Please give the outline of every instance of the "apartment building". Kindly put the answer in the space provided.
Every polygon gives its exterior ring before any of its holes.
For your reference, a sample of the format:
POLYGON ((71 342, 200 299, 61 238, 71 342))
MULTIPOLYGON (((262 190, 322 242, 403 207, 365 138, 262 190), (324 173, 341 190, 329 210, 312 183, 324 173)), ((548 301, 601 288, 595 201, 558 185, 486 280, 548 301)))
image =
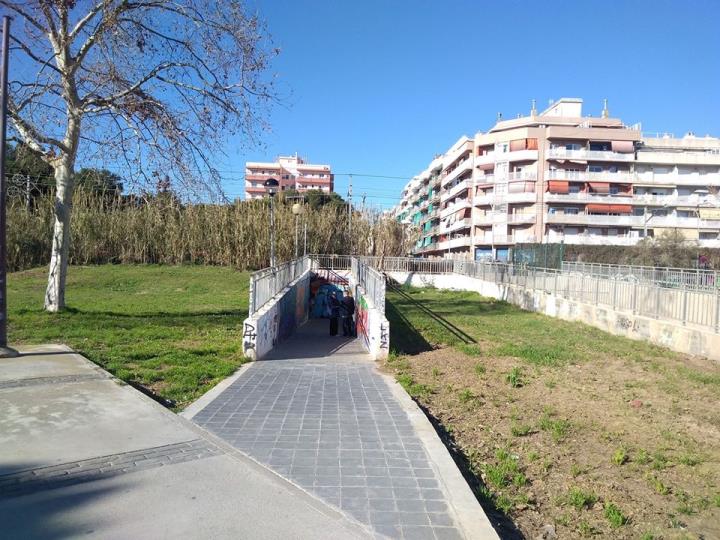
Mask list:
POLYGON ((533 106, 529 116, 499 121, 488 132, 460 138, 444 155, 435 157, 427 169, 412 179, 403 189, 401 203, 394 209, 399 220, 419 228, 420 237, 414 253, 430 256, 465 256, 469 258, 505 258, 513 244, 563 242, 568 244, 633 245, 646 236, 656 236, 668 230, 677 229, 687 238, 707 247, 720 247, 720 138, 690 134, 677 138, 670 134, 643 134, 639 125, 627 126, 619 119, 611 118, 606 104, 598 116, 582 116, 582 99, 562 98, 539 114, 533 106))
POLYGON ((291 156, 279 156, 275 162, 268 163, 256 162, 246 162, 245 175, 245 199, 252 199, 261 198, 268 192, 264 184, 267 180, 272 178, 278 181, 280 192, 290 189, 302 192, 309 190, 319 190, 330 194, 334 189, 334 177, 329 165, 310 164, 297 155, 291 156))

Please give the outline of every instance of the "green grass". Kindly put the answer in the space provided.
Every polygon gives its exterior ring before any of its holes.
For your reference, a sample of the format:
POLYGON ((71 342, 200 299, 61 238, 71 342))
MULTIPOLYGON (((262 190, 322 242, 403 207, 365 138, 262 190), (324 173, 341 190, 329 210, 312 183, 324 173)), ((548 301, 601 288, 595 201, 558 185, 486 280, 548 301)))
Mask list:
POLYGON ((565 419, 554 419, 552 414, 546 411, 540 419, 538 426, 542 431, 548 432, 556 443, 562 441, 568 434, 571 428, 571 425, 569 421, 565 419))
POLYGON ((612 462, 616 465, 620 466, 626 463, 629 459, 627 452, 625 448, 617 448, 613 454, 612 458, 612 462))
POLYGON ((598 499, 595 493, 577 488, 571 488, 568 493, 566 499, 567 504, 573 506, 576 510, 580 510, 590 508, 598 499))
POLYGON ((506 381, 514 388, 518 388, 522 387, 525 383, 522 370, 517 367, 513 367, 510 372, 506 373, 506 381))
MULTIPOLYGON (((426 343, 424 350, 430 350, 433 346, 450 345, 470 356, 477 356, 481 352, 516 357, 532 365, 547 366, 561 366, 568 363, 592 361, 601 353, 651 364, 654 358, 666 358, 675 354, 661 347, 644 342, 611 335, 588 325, 560 320, 535 313, 523 311, 508 303, 481 297, 475 292, 404 287, 403 291, 412 299, 407 299, 391 289, 387 293, 388 306, 386 314, 390 323, 392 345, 401 355, 418 353, 418 342, 426 343), (469 335, 478 343, 470 343, 462 337, 462 332, 469 335), (462 331, 454 333, 443 321, 462 331)), ((683 378, 700 384, 713 386, 720 384, 719 377, 704 374, 690 368, 682 368, 677 372, 683 378)))
POLYGON ((495 452, 496 463, 487 464, 484 468, 484 475, 487 482, 497 489, 501 489, 513 485, 517 487, 523 486, 527 483, 527 479, 522 471, 518 462, 518 458, 510 453, 507 449, 500 449, 495 452))
POLYGON ((426 397, 432 393, 432 388, 427 385, 415 382, 411 375, 406 373, 402 373, 397 375, 396 379, 409 395, 416 398, 422 397, 426 397))
POLYGON ((614 503, 606 503, 604 507, 604 515, 610 524, 613 528, 617 528, 624 525, 628 523, 629 519, 622 512, 614 503))
POLYGON ((42 310, 47 268, 43 268, 8 274, 9 340, 12 345, 50 343, 65 343, 121 379, 148 387, 163 397, 175 401, 177 408, 182 408, 227 376, 246 360, 242 352, 242 324, 248 309, 248 274, 221 267, 104 265, 92 267, 69 267, 66 296, 67 309, 63 313, 51 314, 42 310))

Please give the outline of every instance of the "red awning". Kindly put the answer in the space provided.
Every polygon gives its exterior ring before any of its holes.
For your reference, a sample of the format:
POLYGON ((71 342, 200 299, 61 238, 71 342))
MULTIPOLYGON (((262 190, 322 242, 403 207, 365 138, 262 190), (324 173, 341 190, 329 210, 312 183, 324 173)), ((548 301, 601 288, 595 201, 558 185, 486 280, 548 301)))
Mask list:
POLYGON ((493 162, 488 162, 490 163, 485 163, 477 165, 477 168, 481 170, 490 170, 494 169, 495 163, 493 162))
MULTIPOLYGON (((612 211, 611 209, 613 205, 605 204, 586 204, 586 211, 589 213, 611 213, 612 211)), ((619 206, 621 205, 616 205, 619 206)))
POLYGON ((567 194, 569 191, 569 181, 562 181, 550 180, 549 183, 548 191, 551 193, 567 194))
POLYGON ((510 151, 518 151, 525 150, 527 146, 527 142, 526 139, 520 139, 518 140, 514 140, 510 142, 510 151))
POLYGON ((527 141, 527 149, 530 150, 537 150, 538 148, 538 139, 536 138, 528 138, 527 141))
POLYGON ((634 146, 633 141, 611 141, 611 148, 613 152, 624 153, 630 153, 634 152, 634 146))
POLYGON ((611 205, 610 208, 610 213, 627 214, 631 214, 632 212, 632 206, 630 205, 611 205))
POLYGON ((607 182, 591 182, 589 183, 591 191, 598 193, 609 193, 609 183, 607 182))

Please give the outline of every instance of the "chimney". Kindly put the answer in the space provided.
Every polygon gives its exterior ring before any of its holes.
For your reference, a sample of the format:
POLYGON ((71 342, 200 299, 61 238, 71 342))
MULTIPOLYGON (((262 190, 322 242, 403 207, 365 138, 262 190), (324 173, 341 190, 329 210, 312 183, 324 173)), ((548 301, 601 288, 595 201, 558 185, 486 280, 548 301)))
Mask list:
POLYGON ((604 99, 603 102, 602 118, 609 118, 608 101, 607 99, 604 99))
POLYGON ((537 114, 536 104, 536 100, 532 98, 531 103, 531 110, 530 115, 532 116, 536 116, 537 114))

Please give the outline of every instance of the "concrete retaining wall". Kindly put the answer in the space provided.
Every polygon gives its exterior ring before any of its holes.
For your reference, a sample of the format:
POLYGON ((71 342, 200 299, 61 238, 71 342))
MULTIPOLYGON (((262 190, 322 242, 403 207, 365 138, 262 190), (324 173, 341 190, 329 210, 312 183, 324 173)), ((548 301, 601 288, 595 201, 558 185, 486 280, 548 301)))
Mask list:
POLYGON ((377 310, 371 300, 365 293, 364 288, 357 283, 351 274, 349 277, 349 283, 353 290, 356 303, 356 313, 358 338, 362 340, 365 347, 374 359, 382 359, 387 358, 389 351, 389 323, 384 315, 384 311, 377 310))
POLYGON ((309 312, 310 288, 311 271, 307 271, 268 302, 264 307, 243 322, 243 354, 254 361, 262 358, 280 341, 290 336, 301 325, 307 321, 309 312))
POLYGON ((477 292, 481 295, 509 302, 523 309, 571 321, 581 321, 613 334, 639 340, 646 340, 678 352, 707 357, 720 362, 720 335, 707 330, 671 321, 642 316, 626 311, 614 310, 605 306, 598 306, 566 298, 540 290, 533 290, 513 285, 499 285, 495 283, 458 274, 428 274, 392 272, 387 274, 400 283, 420 287, 432 286, 442 289, 464 290, 477 292))

